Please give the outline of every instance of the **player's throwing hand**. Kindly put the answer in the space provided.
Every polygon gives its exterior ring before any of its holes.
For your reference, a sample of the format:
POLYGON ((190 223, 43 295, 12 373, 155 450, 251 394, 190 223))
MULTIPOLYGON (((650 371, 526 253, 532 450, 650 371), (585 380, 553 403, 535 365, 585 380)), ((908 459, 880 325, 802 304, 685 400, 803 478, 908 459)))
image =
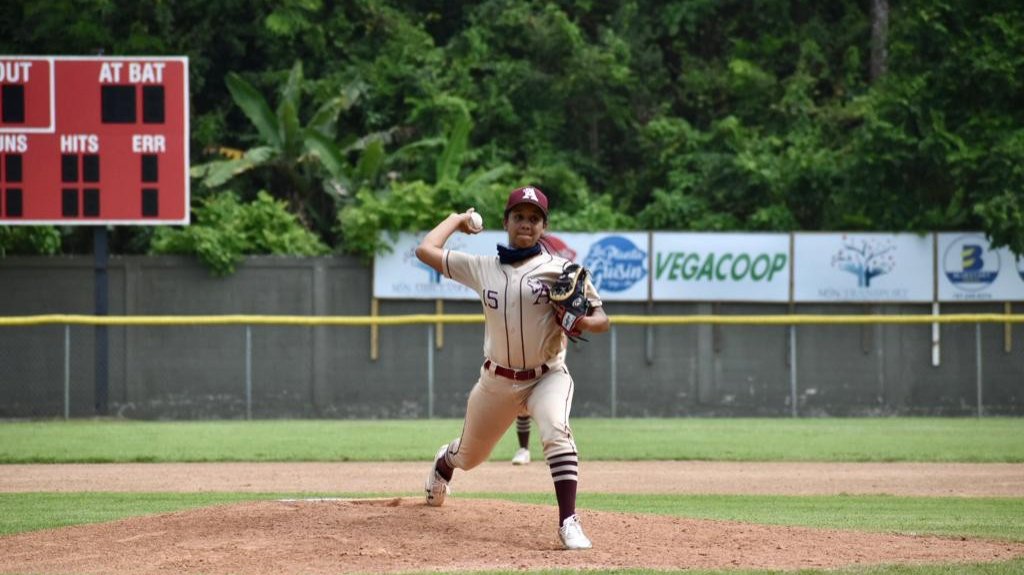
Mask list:
POLYGON ((463 221, 460 226, 460 230, 468 234, 475 234, 480 233, 484 229, 482 216, 472 208, 470 208, 462 214, 463 218, 463 221))

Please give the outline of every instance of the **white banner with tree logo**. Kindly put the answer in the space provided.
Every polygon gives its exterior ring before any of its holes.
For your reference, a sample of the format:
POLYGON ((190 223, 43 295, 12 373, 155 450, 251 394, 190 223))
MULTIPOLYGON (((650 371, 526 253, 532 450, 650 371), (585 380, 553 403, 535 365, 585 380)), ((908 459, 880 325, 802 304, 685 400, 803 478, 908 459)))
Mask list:
POLYGON ((799 233, 794 235, 794 299, 798 302, 932 302, 934 293, 933 268, 933 239, 931 235, 879 233, 799 233))

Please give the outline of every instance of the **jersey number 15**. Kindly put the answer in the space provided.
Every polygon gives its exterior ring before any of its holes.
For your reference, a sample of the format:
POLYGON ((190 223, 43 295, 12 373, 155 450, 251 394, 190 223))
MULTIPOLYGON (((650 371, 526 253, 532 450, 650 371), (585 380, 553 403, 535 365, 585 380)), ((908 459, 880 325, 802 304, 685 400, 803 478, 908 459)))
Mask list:
POLYGON ((484 305, 492 309, 498 309, 498 303, 497 292, 494 290, 484 290, 482 293, 482 298, 484 305))

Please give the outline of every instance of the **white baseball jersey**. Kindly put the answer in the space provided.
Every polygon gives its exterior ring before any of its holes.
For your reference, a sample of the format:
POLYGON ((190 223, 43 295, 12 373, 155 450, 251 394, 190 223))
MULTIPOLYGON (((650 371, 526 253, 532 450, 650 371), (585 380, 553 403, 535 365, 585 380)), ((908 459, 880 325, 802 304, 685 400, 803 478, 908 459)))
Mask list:
MULTIPOLYGON (((442 274, 474 290, 480 298, 485 316, 484 356, 493 362, 512 369, 532 369, 546 363, 550 368, 563 364, 568 339, 555 320, 549 297, 549 286, 557 279, 568 260, 544 252, 527 260, 517 267, 500 263, 498 256, 478 256, 445 249, 442 261, 442 274)), ((592 307, 602 307, 602 302, 588 275, 586 282, 586 295, 592 307)))

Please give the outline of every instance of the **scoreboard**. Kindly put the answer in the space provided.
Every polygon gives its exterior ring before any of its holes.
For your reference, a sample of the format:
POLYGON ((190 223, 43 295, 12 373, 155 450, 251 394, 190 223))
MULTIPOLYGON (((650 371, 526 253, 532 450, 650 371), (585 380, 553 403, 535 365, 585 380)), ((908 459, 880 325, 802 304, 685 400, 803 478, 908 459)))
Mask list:
POLYGON ((120 57, 0 56, 0 225, 24 224, 87 225, 116 224, 132 225, 187 224, 189 220, 188 60, 183 57, 120 57))

